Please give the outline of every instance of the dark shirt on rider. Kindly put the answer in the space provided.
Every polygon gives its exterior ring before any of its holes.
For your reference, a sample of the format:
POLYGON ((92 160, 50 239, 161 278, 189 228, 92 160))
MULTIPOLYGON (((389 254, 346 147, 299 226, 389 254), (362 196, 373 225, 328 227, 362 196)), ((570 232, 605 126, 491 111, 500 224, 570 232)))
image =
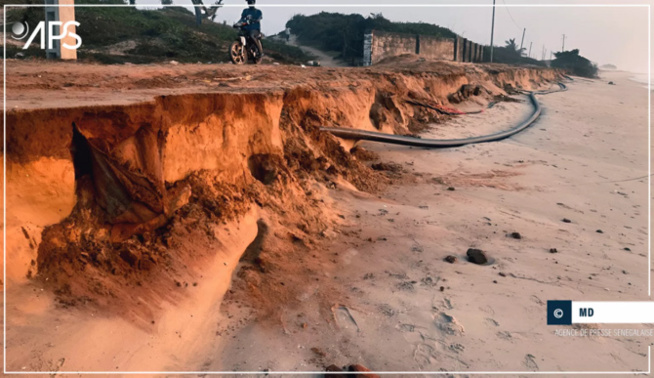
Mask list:
POLYGON ((247 8, 242 11, 241 20, 247 20, 250 15, 250 23, 243 28, 246 30, 260 30, 260 21, 262 18, 262 11, 258 9, 254 8, 247 8))

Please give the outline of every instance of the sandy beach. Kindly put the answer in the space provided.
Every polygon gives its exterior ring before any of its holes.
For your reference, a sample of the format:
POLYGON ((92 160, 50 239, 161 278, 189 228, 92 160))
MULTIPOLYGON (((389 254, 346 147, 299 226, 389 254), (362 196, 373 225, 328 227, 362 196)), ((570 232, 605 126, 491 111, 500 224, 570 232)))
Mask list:
MULTIPOLYGON (((567 91, 537 97, 545 109, 540 119, 526 131, 504 141, 438 150, 405 147, 365 142, 359 145, 378 158, 373 162, 389 181, 383 190, 365 192, 341 178, 326 186, 315 182, 307 196, 313 199, 312 208, 331 221, 316 241, 275 228, 268 237, 260 222, 275 223, 274 215, 253 208, 240 218, 212 226, 215 254, 178 286, 189 286, 183 297, 162 302, 150 318, 131 319, 98 312, 80 305, 64 305, 41 284, 23 278, 23 273, 12 276, 7 305, 7 368, 16 371, 248 371, 324 371, 326 366, 360 364, 380 372, 470 372, 515 371, 522 372, 647 371, 649 337, 560 336, 561 331, 615 329, 652 329, 654 325, 594 325, 566 327, 546 326, 546 300, 619 301, 648 301, 648 96, 641 84, 631 80, 633 73, 603 72, 598 80, 574 78, 567 91), (487 265, 471 264, 465 256, 469 247, 484 250, 490 259, 487 265), (258 243, 260 258, 248 261, 241 255, 258 243)), ((520 102, 502 102, 486 110, 487 101, 471 99, 460 106, 466 110, 486 109, 480 114, 458 116, 433 124, 419 135, 423 138, 460 138, 505 130, 528 116, 532 110, 526 96, 514 94, 520 102)), ((47 202, 49 219, 41 219, 34 206, 47 206, 23 193, 13 199, 29 206, 8 212, 8 241, 41 242, 12 221, 11 214, 23 214, 13 221, 53 224, 72 208, 71 194, 52 189, 61 202, 47 202)), ((35 251, 24 246, 13 251, 20 261, 6 263, 12 271, 26 270, 35 251)), ((44 180, 74 180, 72 166, 55 173, 42 168, 44 180)), ((17 105, 36 106, 26 91, 15 100, 17 105)), ((139 99, 155 93, 155 89, 129 95, 139 99)))
MULTIPOLYGON (((346 229, 335 237, 327 255, 334 257, 315 275, 338 284, 342 297, 333 299, 333 318, 325 319, 311 299, 321 295, 321 284, 306 284, 301 306, 284 310, 281 321, 287 328, 252 324, 241 327, 214 366, 240 370, 270 369, 276 371, 319 368, 321 363, 343 365, 358 363, 377 371, 647 371, 647 348, 653 340, 641 337, 564 337, 554 334, 559 327, 546 325, 546 300, 561 299, 589 301, 647 301, 647 157, 647 91, 629 79, 629 73, 610 72, 597 81, 580 78, 569 84, 569 91, 539 97, 546 111, 540 120, 528 130, 506 141, 442 150, 429 150, 368 143, 364 147, 379 153, 382 161, 398 164, 413 181, 394 185, 380 197, 345 190, 330 192, 345 218, 346 229), (494 261, 486 267, 468 263, 465 256, 468 248, 482 248, 494 261), (443 261, 448 254, 458 257, 454 265, 443 261), (274 346, 256 341, 268 337, 274 346), (516 231, 522 239, 509 236, 516 231)), ((482 114, 461 117, 427 133, 422 137, 465 137, 504 129, 529 112, 528 103, 505 103, 482 114)), ((651 325, 587 325, 591 328, 651 328, 651 325)))

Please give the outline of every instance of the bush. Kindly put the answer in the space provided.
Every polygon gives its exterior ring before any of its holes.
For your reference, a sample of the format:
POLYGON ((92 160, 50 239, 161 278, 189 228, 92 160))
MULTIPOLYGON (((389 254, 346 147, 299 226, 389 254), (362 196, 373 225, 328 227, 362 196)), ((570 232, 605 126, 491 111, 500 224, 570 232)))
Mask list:
MULTIPOLYGON (((530 58, 522 56, 510 47, 499 47, 495 46, 493 50, 493 63, 499 63, 519 65, 525 65, 546 66, 545 62, 530 58)), ((484 46, 484 53, 483 57, 485 62, 490 62, 490 46, 484 46)))
POLYGON ((556 59, 551 63, 552 67, 563 69, 572 74, 579 76, 591 78, 596 78, 598 73, 598 67, 587 59, 579 55, 579 49, 574 49, 574 50, 555 53, 556 59))

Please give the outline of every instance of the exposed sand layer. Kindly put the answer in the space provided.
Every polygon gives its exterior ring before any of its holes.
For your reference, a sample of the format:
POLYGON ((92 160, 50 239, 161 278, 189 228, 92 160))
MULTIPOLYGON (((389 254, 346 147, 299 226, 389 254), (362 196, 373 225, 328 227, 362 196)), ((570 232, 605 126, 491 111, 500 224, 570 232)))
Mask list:
POLYGON ((600 81, 575 81, 570 92, 543 97, 546 115, 528 131, 504 142, 437 151, 368 144, 350 151, 352 141, 341 141, 318 131, 318 126, 342 126, 404 134, 422 131, 430 137, 460 137, 502 130, 529 113, 528 102, 502 102, 480 114, 452 118, 406 103, 406 99, 476 111, 511 88, 546 88, 559 76, 555 71, 408 61, 370 69, 305 69, 286 67, 110 67, 75 65, 76 76, 66 74, 71 64, 55 64, 36 74, 33 67, 8 65, 17 74, 8 81, 8 257, 8 370, 321 370, 327 365, 361 363, 375 370, 480 370, 645 369, 643 339, 574 339, 563 349, 544 321, 546 299, 643 299, 646 284, 647 146, 636 147, 646 133, 646 102, 634 83, 609 86, 600 81), (462 257, 470 246, 486 250, 493 260, 490 266, 471 265, 462 257), (583 346, 594 351, 580 366, 570 364, 569 355, 583 346), (76 156, 82 145, 91 148, 92 167, 81 166, 76 156), (442 260, 447 254, 459 256, 454 266, 442 260), (108 201, 125 200, 111 211, 108 201), (520 231, 520 240, 505 236, 520 231))

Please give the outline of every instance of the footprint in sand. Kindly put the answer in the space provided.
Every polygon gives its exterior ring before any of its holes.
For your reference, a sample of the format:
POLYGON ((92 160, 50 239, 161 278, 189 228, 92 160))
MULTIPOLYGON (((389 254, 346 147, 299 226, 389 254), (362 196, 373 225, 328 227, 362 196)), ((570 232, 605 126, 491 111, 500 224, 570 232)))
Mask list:
POLYGON ((450 350, 457 354, 464 351, 465 349, 465 347, 461 344, 456 343, 458 344, 453 344, 448 347, 449 349, 450 350))
POLYGON ((511 340, 513 337, 511 333, 507 331, 500 331, 496 333, 497 337, 498 337, 505 340, 511 340))
POLYGON ((434 319, 436 327, 444 333, 448 335, 461 335, 465 332, 464 328, 454 317, 443 312, 434 315, 434 319))
POLYGON ((537 371, 540 369, 539 368, 535 360, 535 356, 531 355, 532 354, 527 354, 523 363, 527 369, 531 370, 532 371, 537 371))
POLYGON ((418 364, 422 369, 426 365, 431 365, 432 359, 436 359, 436 352, 434 347, 430 345, 424 343, 420 343, 415 346, 413 358, 418 364))
POLYGON ((451 300, 448 298, 444 298, 444 299, 438 302, 438 303, 433 300, 432 301, 432 311, 437 312, 439 312, 441 307, 447 310, 452 310, 453 306, 451 300))
POLYGON ((346 306, 342 305, 336 305, 332 307, 333 315, 337 325, 340 329, 347 330, 351 332, 359 332, 360 330, 358 325, 350 310, 346 306))
POLYGON ((486 318, 485 320, 487 324, 491 326, 498 327, 499 325, 499 323, 495 320, 491 318, 486 318))

